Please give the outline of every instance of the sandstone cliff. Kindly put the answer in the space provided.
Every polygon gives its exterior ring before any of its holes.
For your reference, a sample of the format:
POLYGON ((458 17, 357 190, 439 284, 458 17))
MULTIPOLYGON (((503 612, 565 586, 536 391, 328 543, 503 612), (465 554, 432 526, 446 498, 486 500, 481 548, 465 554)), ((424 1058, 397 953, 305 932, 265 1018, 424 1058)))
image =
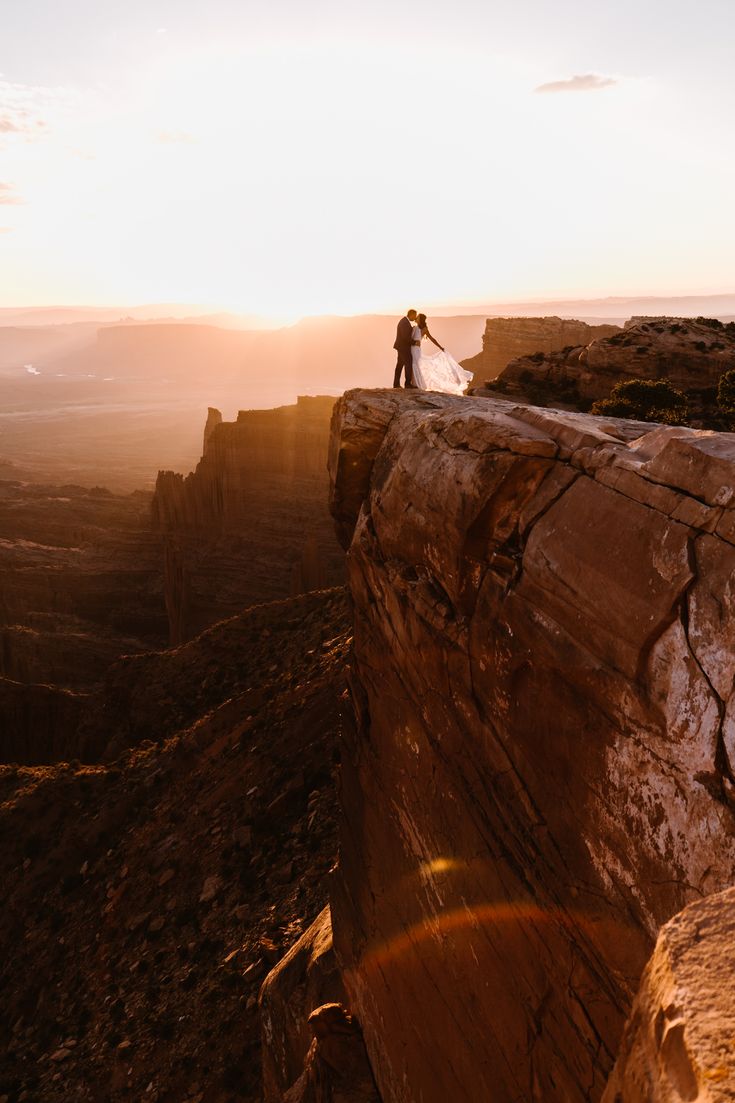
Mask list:
POLYGON ((343 744, 341 858, 332 896, 334 940, 350 1005, 361 1023, 384 1103, 476 1103, 480 1100, 573 1103, 599 1100, 618 1050, 623 1025, 660 926, 690 901, 729 885, 735 874, 735 694, 735 610, 731 582, 735 565, 735 436, 620 422, 490 400, 358 391, 348 393, 335 408, 331 451, 332 509, 345 546, 354 608, 354 655, 350 684, 355 721, 343 744))
POLYGON ((716 387, 722 372, 735 367, 735 326, 689 319, 653 318, 631 320, 622 331, 600 339, 576 343, 574 348, 523 356, 507 364, 498 381, 508 394, 527 394, 532 386, 540 384, 588 402, 607 397, 615 384, 633 378, 653 380, 666 379, 679 389, 696 398, 699 393, 716 387))
POLYGON ((327 508, 328 482, 326 468, 330 416, 335 399, 302 397, 295 406, 240 412, 235 423, 223 423, 217 411, 210 409, 204 434, 205 452, 195 471, 186 477, 166 471, 159 474, 154 501, 154 519, 163 535, 165 548, 165 588, 172 643, 190 639, 205 627, 254 603, 272 600, 333 584, 343 578, 343 556, 335 540, 327 508))
POLYGON ((462 362, 464 367, 473 372, 475 385, 482 385, 484 381, 495 379, 512 360, 530 354, 542 352, 546 354, 558 351, 571 346, 584 346, 597 339, 610 336, 620 332, 620 327, 610 324, 590 325, 582 321, 548 317, 520 317, 488 318, 484 332, 482 352, 462 362))

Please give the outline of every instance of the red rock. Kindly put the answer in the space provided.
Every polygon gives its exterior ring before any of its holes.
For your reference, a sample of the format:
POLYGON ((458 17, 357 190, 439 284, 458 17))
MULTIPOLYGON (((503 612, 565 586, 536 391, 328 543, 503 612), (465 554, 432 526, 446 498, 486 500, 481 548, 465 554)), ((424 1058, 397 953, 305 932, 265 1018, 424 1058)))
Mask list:
POLYGON ((283 1094, 301 1075, 313 1035, 308 1023, 309 1014, 325 1002, 342 1002, 345 997, 344 988, 333 953, 330 912, 328 906, 268 975, 263 984, 259 998, 263 1036, 263 1087, 265 1103, 281 1103, 283 1094))
POLYGON ((547 316, 543 317, 522 317, 488 318, 482 341, 483 347, 482 352, 462 362, 463 366, 474 373, 476 384, 495 379, 510 362, 520 357, 539 352, 550 353, 572 346, 585 346, 594 340, 621 332, 617 325, 602 324, 593 326, 581 321, 547 316))
POLYGON ((703 388, 716 387, 723 372, 735 367, 735 330, 717 328, 689 319, 659 318, 632 318, 622 331, 610 335, 567 343, 575 346, 559 351, 539 350, 539 355, 524 355, 509 362, 498 378, 509 394, 522 394, 530 384, 574 385, 581 399, 594 400, 608 397, 614 384, 631 379, 666 379, 676 388, 694 395, 703 388))
POLYGON ((632 1000, 659 927, 693 898, 729 886, 735 862, 735 819, 727 796, 735 703, 731 650, 735 546, 719 536, 715 510, 735 518, 726 489, 735 485, 735 457, 726 434, 718 436, 531 410, 501 401, 353 391, 336 405, 330 454, 335 520, 347 553, 355 622, 350 682, 355 724, 343 732, 341 847, 332 903, 335 945, 350 1005, 360 1022, 383 1099, 579 1102, 601 1098, 632 1000))
POLYGON ((735 1070, 731 1058, 735 1026, 735 972, 732 961, 733 933, 735 926, 735 890, 730 889, 690 905, 661 928, 652 957, 647 966, 625 1030, 616 1065, 605 1090, 602 1103, 676 1103, 683 1100, 706 1100, 710 1103, 729 1103, 735 1096, 735 1070))
POLYGON ((343 563, 325 505, 327 482, 325 470, 330 417, 334 399, 327 397, 299 397, 297 404, 272 410, 240 411, 236 423, 223 423, 219 412, 210 408, 205 429, 205 451, 195 471, 185 478, 171 471, 159 472, 153 508, 155 522, 163 536, 165 548, 165 590, 172 644, 184 642, 215 622, 237 613, 244 607, 339 583, 343 580, 343 563))

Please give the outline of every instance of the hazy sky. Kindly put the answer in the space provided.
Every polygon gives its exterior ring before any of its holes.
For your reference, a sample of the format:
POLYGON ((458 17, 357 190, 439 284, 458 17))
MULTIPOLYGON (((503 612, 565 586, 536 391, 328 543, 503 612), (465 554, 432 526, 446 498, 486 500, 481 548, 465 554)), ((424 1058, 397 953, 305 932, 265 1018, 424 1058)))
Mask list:
POLYGON ((0 45, 0 305, 50 302, 121 303, 184 301, 280 315, 392 309, 406 304, 655 292, 731 291, 735 288, 734 1, 726 0, 440 0, 308 0, 64 0, 3 0, 0 45))

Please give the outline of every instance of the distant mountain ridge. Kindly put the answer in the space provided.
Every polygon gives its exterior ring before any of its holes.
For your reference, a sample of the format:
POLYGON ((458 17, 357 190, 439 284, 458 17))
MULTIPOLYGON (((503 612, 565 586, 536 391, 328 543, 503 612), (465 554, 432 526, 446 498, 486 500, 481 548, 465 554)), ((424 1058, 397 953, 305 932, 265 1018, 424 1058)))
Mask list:
MULTIPOLYGON (((608 296, 595 298, 552 298, 478 303, 423 305, 427 315, 437 317, 478 315, 518 317, 552 315, 587 320, 623 321, 633 315, 642 314, 680 316, 735 316, 735 292, 713 294, 608 296)), ((154 303, 130 306, 122 305, 109 306, 61 305, 14 307, 0 307, 0 326, 38 326, 95 323, 102 325, 157 322, 208 324, 237 329, 284 329, 284 322, 254 314, 241 314, 216 307, 181 303, 154 303)), ((391 317, 401 314, 403 306, 393 311, 370 311, 363 315, 324 314, 303 316, 293 324, 363 317, 391 317)), ((405 303, 422 309, 421 302, 405 303)))

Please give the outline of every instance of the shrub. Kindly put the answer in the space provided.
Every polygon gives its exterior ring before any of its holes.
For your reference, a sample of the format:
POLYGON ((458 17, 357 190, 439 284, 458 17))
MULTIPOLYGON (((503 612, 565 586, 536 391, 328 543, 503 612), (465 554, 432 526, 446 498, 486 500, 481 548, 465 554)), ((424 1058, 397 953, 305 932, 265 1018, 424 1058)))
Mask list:
POLYGON ((735 369, 730 369, 721 375, 717 389, 717 403, 720 409, 730 417, 735 416, 735 369))
POLYGON ((653 380, 633 379, 616 384, 608 398, 594 403, 591 410, 593 414, 628 418, 645 421, 681 424, 687 417, 688 409, 686 396, 665 380, 653 380))

